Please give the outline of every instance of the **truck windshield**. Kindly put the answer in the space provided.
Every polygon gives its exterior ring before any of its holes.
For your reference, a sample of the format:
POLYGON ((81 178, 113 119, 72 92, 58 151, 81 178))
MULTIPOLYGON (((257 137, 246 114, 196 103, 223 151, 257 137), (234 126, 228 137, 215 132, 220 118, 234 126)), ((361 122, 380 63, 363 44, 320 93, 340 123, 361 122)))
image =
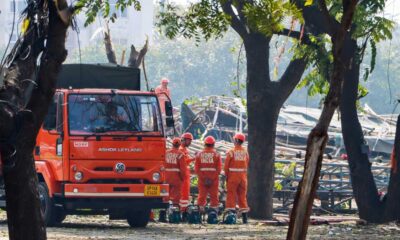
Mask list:
POLYGON ((71 94, 68 98, 69 126, 71 136, 72 135, 103 134, 129 134, 133 132, 138 133, 149 133, 158 135, 162 135, 162 123, 156 97, 152 96, 117 94, 71 94))

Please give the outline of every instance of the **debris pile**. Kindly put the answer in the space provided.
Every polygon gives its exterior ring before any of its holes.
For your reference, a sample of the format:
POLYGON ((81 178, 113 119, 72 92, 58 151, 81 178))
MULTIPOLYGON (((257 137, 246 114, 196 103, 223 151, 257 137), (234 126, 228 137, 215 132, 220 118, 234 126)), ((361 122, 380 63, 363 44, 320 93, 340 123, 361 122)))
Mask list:
MULTIPOLYGON (((181 105, 181 108, 176 110, 177 126, 178 132, 191 132, 196 139, 202 139, 210 135, 220 140, 231 142, 235 132, 240 132, 247 133, 247 115, 245 105, 241 99, 237 98, 222 96, 208 96, 203 98, 187 100, 181 105)), ((296 154, 303 154, 306 148, 307 138, 310 131, 316 124, 321 112, 321 109, 287 105, 281 109, 278 120, 276 142, 277 149, 284 149, 288 152, 296 154)), ((363 147, 370 155, 378 161, 388 160, 392 151, 394 141, 395 123, 395 118, 391 115, 378 115, 367 104, 359 115, 360 122, 364 132, 366 143, 363 147)), ((346 157, 341 131, 340 115, 336 113, 331 123, 329 130, 330 139, 327 145, 325 152, 329 159, 346 157)))

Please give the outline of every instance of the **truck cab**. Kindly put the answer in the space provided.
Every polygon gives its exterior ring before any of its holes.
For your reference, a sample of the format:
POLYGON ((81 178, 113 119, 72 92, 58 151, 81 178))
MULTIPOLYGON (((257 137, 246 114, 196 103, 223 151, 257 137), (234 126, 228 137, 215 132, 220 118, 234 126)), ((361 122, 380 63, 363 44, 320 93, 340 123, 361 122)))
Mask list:
MULTIPOLYGON (((70 87, 66 88, 60 87, 56 92, 43 125, 39 132, 34 153, 35 164, 39 180, 39 192, 42 210, 46 224, 50 225, 61 223, 67 214, 107 214, 112 219, 126 219, 131 227, 144 227, 148 223, 151 209, 164 208, 168 206, 169 187, 164 180, 164 160, 166 148, 165 128, 171 125, 171 120, 167 121, 162 116, 158 99, 154 92, 126 89, 113 89, 108 86, 101 88, 78 88, 70 87)), ((121 69, 105 69, 108 71, 120 73, 121 69)), ((105 79, 109 81, 118 81, 118 77, 105 79)), ((169 102, 167 108, 172 107, 169 102)))

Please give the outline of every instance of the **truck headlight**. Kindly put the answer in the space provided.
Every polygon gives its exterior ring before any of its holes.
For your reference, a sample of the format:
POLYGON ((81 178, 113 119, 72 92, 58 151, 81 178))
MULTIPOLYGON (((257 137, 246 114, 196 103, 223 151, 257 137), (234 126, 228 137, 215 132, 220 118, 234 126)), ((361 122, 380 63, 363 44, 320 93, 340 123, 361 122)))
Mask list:
POLYGON ((76 172, 74 176, 76 181, 81 181, 83 178, 83 173, 81 172, 76 172))
POLYGON ((160 173, 156 172, 155 174, 154 172, 152 177, 154 182, 156 182, 160 181, 161 176, 160 173))

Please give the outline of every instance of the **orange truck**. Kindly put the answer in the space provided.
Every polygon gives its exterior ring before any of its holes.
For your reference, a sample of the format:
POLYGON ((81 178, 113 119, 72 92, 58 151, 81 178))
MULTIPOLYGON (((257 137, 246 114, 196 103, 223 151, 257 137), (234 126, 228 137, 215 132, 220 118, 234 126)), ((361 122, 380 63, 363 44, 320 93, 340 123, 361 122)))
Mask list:
POLYGON ((166 128, 173 126, 171 102, 165 103, 166 118, 162 117, 158 98, 154 92, 140 91, 140 74, 137 69, 112 66, 90 65, 64 65, 58 81, 58 87, 44 123, 38 135, 34 155, 39 182, 39 192, 42 210, 47 226, 63 222, 67 214, 106 214, 111 219, 126 219, 131 227, 145 227, 149 221, 151 209, 164 208, 168 206, 169 187, 164 181, 164 169, 163 165, 166 148, 166 128))

